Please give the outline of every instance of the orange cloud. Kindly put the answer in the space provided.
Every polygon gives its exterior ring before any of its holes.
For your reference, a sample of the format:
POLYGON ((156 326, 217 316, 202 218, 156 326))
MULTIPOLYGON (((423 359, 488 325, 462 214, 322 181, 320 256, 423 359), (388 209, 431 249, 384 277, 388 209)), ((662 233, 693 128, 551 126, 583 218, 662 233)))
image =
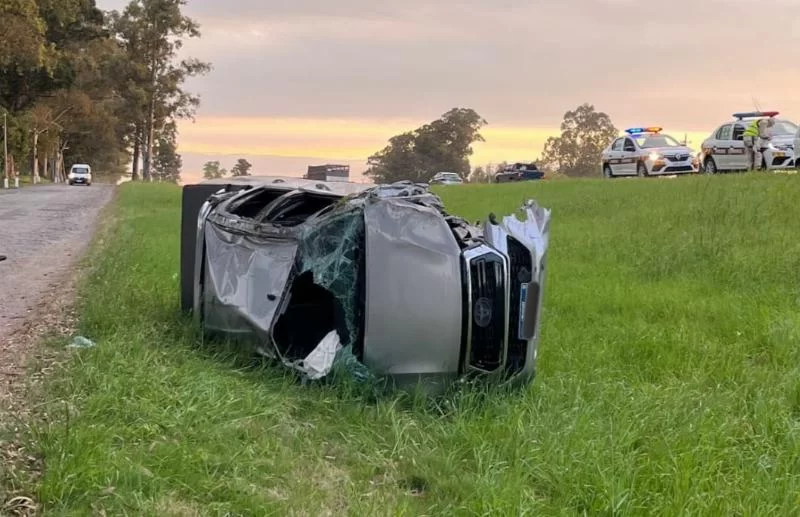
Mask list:
MULTIPOLYGON (((365 160, 370 155, 383 148, 392 136, 418 127, 425 121, 390 119, 383 120, 353 119, 331 119, 200 117, 196 123, 186 123, 181 126, 180 149, 181 153, 192 153, 208 155, 254 155, 290 157, 320 157, 342 160, 365 160)), ((547 138, 559 133, 559 128, 530 127, 509 125, 489 125, 482 132, 486 142, 476 144, 472 161, 475 165, 490 162, 526 160, 532 160, 539 156, 547 138)), ((666 131, 681 140, 686 133, 691 145, 697 147, 707 135, 698 132, 666 131)))

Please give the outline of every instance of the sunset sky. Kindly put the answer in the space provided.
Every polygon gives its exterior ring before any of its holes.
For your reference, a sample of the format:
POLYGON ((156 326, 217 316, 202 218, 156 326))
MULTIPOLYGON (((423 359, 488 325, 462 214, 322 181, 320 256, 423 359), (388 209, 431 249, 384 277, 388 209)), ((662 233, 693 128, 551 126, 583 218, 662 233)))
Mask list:
MULTIPOLYGON (((694 146, 735 111, 754 109, 754 99, 762 109, 775 109, 791 120, 800 120, 800 0, 517 0, 406 0, 398 3, 379 0, 189 0, 185 12, 201 23, 202 39, 186 42, 185 54, 212 62, 214 71, 187 84, 203 98, 196 122, 181 125, 180 150, 184 157, 184 179, 193 180, 205 160, 220 159, 227 168, 239 157, 248 157, 259 174, 302 174, 309 163, 350 162, 358 176, 368 155, 382 148, 390 137, 434 119, 454 107, 472 107, 490 123, 483 133, 487 141, 477 146, 473 164, 536 159, 546 138, 556 133, 565 112, 586 101, 610 115, 617 128, 657 124, 680 139, 686 133, 694 146), (770 15, 767 23, 755 24, 757 8, 770 15)), ((102 9, 121 9, 128 2, 121 0, 97 0, 102 9)))

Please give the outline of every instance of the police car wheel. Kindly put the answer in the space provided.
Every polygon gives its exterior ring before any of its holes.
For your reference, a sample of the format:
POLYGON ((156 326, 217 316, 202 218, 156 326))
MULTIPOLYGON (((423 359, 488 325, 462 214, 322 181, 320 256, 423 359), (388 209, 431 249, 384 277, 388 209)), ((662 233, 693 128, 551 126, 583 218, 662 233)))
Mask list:
POLYGON ((637 165, 637 175, 640 177, 644 177, 648 176, 647 168, 646 166, 643 162, 639 162, 637 165))
POLYGON ((717 169, 716 164, 713 158, 710 157, 706 159, 704 166, 704 171, 709 174, 715 174, 718 172, 717 169))
POLYGON ((605 178, 611 178, 613 177, 613 173, 610 167, 611 166, 605 165, 603 169, 603 173, 605 178))

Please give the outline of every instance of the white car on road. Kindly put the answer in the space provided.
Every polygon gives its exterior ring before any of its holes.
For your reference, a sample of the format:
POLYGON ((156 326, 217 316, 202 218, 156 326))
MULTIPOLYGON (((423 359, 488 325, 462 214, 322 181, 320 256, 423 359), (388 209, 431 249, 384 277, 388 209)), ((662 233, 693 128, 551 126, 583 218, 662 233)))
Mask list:
POLYGON ((662 128, 658 127, 626 129, 627 136, 618 137, 603 151, 601 165, 603 176, 607 178, 622 176, 655 176, 698 173, 699 165, 694 151, 670 136, 661 133, 662 128))
POLYGON ((87 164, 73 164, 68 175, 68 179, 69 185, 83 184, 89 186, 92 184, 92 175, 91 166, 87 164))
MULTIPOLYGON (((701 144, 700 160, 704 172, 711 173, 734 171, 746 171, 749 167, 744 142, 744 133, 747 127, 756 119, 777 117, 778 112, 749 112, 733 114, 734 120, 720 126, 701 144)), ((794 166, 794 150, 796 146, 794 139, 798 132, 798 126, 789 121, 776 118, 775 125, 770 129, 771 139, 764 153, 760 164, 756 164, 757 168, 772 170, 790 169, 794 166)))

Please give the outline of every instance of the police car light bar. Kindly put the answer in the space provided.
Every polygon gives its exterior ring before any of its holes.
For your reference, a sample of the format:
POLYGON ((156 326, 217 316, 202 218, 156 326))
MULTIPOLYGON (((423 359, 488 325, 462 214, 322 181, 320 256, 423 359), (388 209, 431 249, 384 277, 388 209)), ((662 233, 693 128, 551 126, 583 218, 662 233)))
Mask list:
POLYGON ((769 111, 765 112, 755 111, 757 112, 752 112, 734 113, 733 115, 735 119, 741 120, 745 118, 758 118, 767 117, 771 118, 780 114, 776 111, 769 111))
POLYGON ((626 133, 630 135, 650 133, 657 133, 661 132, 662 128, 660 127, 649 127, 645 128, 632 128, 626 129, 626 133))

